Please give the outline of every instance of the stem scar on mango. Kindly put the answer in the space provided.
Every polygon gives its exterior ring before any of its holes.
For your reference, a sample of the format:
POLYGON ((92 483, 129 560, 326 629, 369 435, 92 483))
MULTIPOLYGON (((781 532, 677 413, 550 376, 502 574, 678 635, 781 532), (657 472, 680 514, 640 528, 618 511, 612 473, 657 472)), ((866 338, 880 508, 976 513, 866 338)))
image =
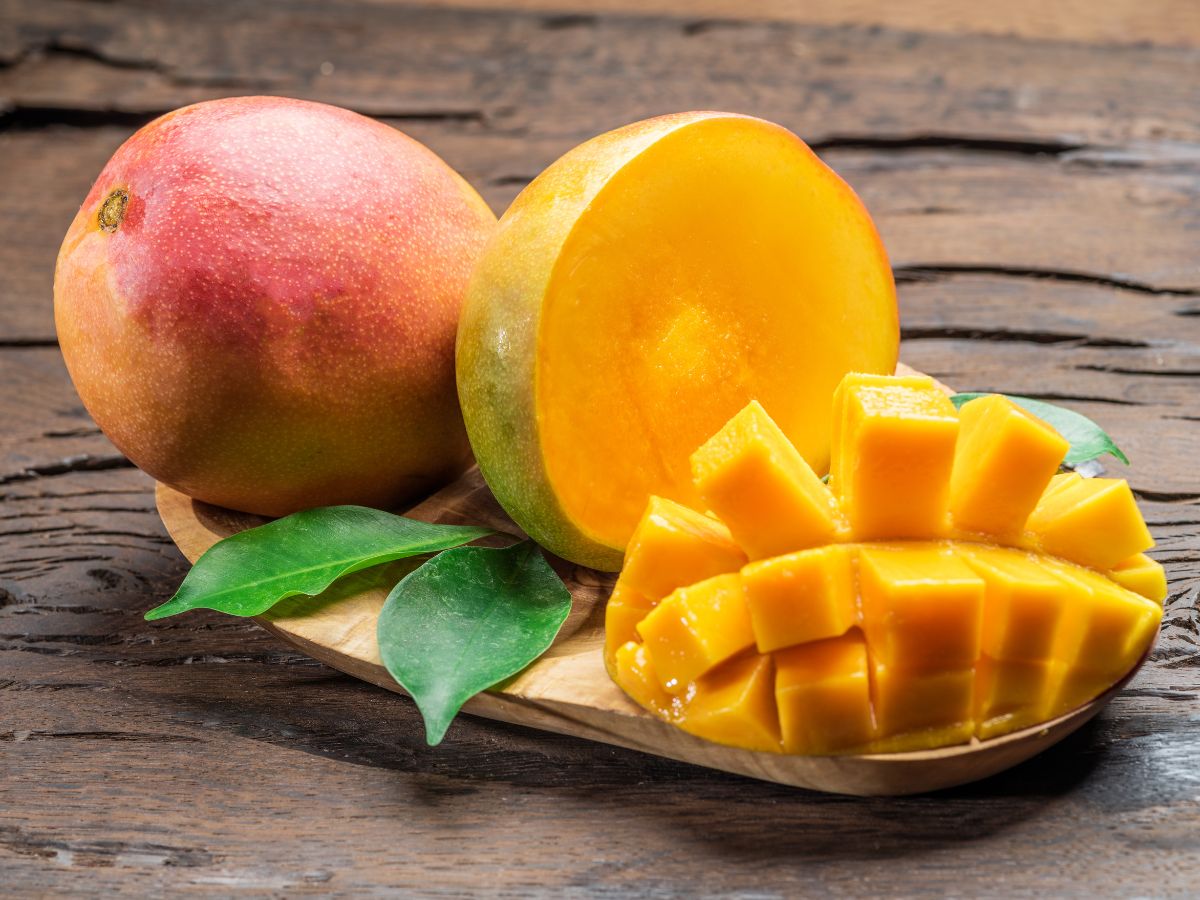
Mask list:
POLYGON ((130 197, 128 191, 121 189, 115 189, 105 198, 98 212, 98 223, 101 230, 110 233, 115 232, 123 221, 130 197))

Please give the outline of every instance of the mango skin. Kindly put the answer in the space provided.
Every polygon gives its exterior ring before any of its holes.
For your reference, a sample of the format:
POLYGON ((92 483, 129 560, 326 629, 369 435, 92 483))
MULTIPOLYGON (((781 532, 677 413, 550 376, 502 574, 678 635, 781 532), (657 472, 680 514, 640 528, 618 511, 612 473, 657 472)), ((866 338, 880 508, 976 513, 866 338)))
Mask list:
POLYGON ((350 503, 392 508, 423 495, 463 471, 471 457, 456 398, 452 352, 458 317, 472 266, 495 227, 495 216, 474 190, 430 150, 394 129, 344 109, 285 98, 247 97, 199 103, 165 115, 134 134, 107 163, 73 221, 58 256, 54 287, 56 327, 67 367, 86 409, 118 448, 149 475, 191 496, 219 505, 274 517, 313 506, 350 503), (122 219, 107 231, 99 217, 104 202, 118 189, 129 195, 122 219))
MULTIPOLYGON (((536 386, 539 334, 543 302, 561 252, 578 220, 609 181, 637 156, 675 132, 706 121, 736 119, 758 121, 748 116, 716 111, 694 111, 666 115, 634 123, 588 140, 565 154, 526 187, 507 210, 473 274, 458 333, 456 356, 459 397, 474 453, 486 481, 503 507, 522 529, 546 549, 571 562, 603 571, 620 571, 625 548, 611 546, 590 535, 567 515, 550 481, 540 437, 536 386)), ((846 185, 846 202, 861 207, 860 201, 846 185)), ((887 324, 898 345, 898 319, 887 324)), ((879 257, 887 260, 876 235, 879 257)), ((887 371, 895 370, 895 354, 887 371)))

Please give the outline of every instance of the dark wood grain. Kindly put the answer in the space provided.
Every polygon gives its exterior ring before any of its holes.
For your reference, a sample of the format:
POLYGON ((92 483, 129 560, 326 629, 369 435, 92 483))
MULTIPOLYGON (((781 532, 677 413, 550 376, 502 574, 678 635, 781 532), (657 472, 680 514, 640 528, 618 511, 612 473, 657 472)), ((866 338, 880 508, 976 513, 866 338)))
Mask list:
POLYGON ((268 895, 412 890, 425 894, 714 894, 1193 895, 1200 876, 1200 612, 1200 392, 1200 64, 1195 39, 1106 45, 926 28, 868 27, 831 26, 819 20, 741 22, 682 13, 641 16, 416 7, 401 3, 102 4, 0 0, 0 500, 0 893, 26 895, 244 890, 268 895), (75 397, 55 347, 49 288, 58 241, 103 161, 141 121, 183 102, 252 91, 310 96, 380 116, 429 144, 475 183, 499 212, 539 168, 582 139, 628 120, 680 108, 720 107, 770 116, 806 136, 857 188, 880 221, 899 279, 907 361, 955 385, 1061 399, 1100 420, 1133 456, 1132 478, 1172 581, 1165 625, 1154 659, 1096 723, 1040 758, 992 780, 936 796, 867 801, 814 795, 478 719, 460 719, 441 748, 427 749, 411 703, 337 674, 288 649, 253 625, 207 613, 147 625, 140 613, 168 596, 187 568, 154 515, 152 484, 96 432, 75 397))

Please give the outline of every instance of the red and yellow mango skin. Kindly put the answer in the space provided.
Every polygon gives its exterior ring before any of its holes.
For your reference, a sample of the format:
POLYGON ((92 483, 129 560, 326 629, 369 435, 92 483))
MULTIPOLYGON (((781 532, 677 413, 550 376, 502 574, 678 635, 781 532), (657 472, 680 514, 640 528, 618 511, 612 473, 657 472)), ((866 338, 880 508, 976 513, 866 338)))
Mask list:
POLYGON ((392 128, 343 109, 285 98, 246 97, 195 104, 159 118, 130 137, 104 168, 72 223, 61 248, 55 274, 55 315, 60 344, 73 381, 89 413, 118 448, 151 476, 200 500, 265 515, 283 515, 302 508, 341 503, 393 507, 428 492, 465 468, 471 458, 454 389, 453 346, 459 311, 473 263, 495 227, 495 217, 475 191, 434 153, 392 128))

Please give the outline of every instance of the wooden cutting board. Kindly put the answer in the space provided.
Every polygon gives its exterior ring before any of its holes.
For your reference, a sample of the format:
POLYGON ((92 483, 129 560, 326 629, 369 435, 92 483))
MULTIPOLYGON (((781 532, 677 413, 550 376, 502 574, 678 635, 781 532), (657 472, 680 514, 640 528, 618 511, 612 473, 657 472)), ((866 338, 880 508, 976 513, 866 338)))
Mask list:
MULTIPOLYGON (((467 702, 464 712, 625 747, 665 757, 804 788, 856 795, 896 795, 923 792, 965 783, 997 773, 1032 756, 1067 736, 1096 714, 1133 674, 1087 705, 1043 725, 985 741, 928 751, 893 754, 819 757, 788 756, 729 748, 696 738, 642 711, 610 680, 602 660, 604 605, 616 577, 555 559, 551 561, 574 597, 573 610, 550 650, 517 676, 467 702)), ((382 665, 375 636, 376 619, 405 562, 381 572, 369 571, 348 577, 317 598, 291 598, 257 619, 264 627, 317 660, 353 676, 392 691, 404 693, 382 665)), ((156 496, 159 513, 172 539, 192 563, 217 540, 267 521, 262 518, 207 505, 160 484, 156 496)), ((522 534, 497 503, 476 468, 404 514, 430 522, 483 525, 515 535, 522 534)))

